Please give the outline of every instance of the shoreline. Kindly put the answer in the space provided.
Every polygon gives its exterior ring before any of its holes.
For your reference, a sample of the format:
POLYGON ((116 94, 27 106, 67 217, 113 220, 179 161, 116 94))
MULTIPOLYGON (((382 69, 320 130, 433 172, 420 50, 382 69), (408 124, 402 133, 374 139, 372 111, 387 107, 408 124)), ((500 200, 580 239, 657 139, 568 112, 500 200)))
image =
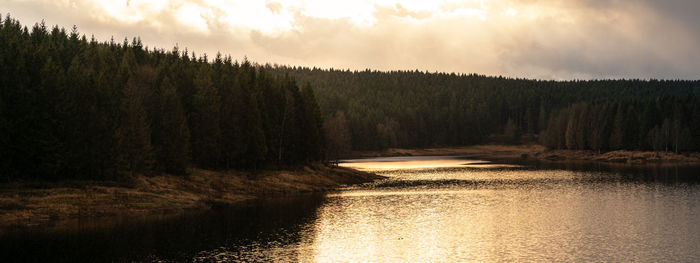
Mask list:
MULTIPOLYGON (((155 176, 136 176, 126 182, 98 181, 15 182, 0 184, 0 233, 8 229, 61 226, 67 222, 83 219, 96 219, 104 217, 166 216, 198 211, 205 211, 216 207, 244 205, 250 201, 265 199, 277 199, 296 195, 327 192, 349 185, 361 184, 383 178, 382 176, 345 167, 331 167, 317 163, 312 165, 289 170, 278 170, 262 171, 256 174, 244 171, 230 171, 224 172, 199 169, 191 169, 188 176, 159 175, 155 176)), ((593 151, 571 150, 549 150, 539 145, 477 145, 473 146, 412 149, 392 148, 381 151, 352 152, 351 158, 410 156, 438 156, 455 155, 496 162, 517 163, 533 162, 552 163, 592 163, 638 167, 651 165, 664 166, 700 166, 700 153, 679 154, 632 151, 612 151, 599 154, 593 151)))
POLYGON ((413 149, 392 148, 381 151, 361 151, 353 152, 352 156, 357 158, 380 157, 413 156, 436 156, 457 155, 490 161, 511 162, 546 162, 551 163, 574 162, 583 162, 630 165, 634 166, 655 165, 700 166, 700 153, 677 154, 668 152, 633 151, 621 150, 598 153, 591 150, 550 150, 540 145, 533 144, 529 145, 480 145, 456 147, 444 147, 413 149))
POLYGON ((162 216, 175 215, 187 212, 204 211, 215 207, 243 205, 248 201, 330 191, 349 185, 367 183, 384 177, 375 174, 342 167, 330 167, 319 163, 294 169, 262 171, 256 174, 243 171, 234 171, 220 172, 193 168, 188 176, 161 175, 155 176, 136 176, 127 182, 101 181, 18 182, 0 184, 0 230, 42 227, 52 227, 80 219, 95 219, 105 217, 132 217, 157 215, 162 216))

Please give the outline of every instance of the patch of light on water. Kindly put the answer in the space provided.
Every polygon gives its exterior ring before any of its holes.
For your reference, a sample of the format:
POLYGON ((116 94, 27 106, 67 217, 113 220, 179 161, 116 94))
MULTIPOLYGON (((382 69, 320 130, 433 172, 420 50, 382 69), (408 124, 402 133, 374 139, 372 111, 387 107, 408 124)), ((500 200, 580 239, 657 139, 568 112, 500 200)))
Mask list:
POLYGON ((446 194, 455 194, 466 193, 462 190, 438 190, 440 191, 432 190, 417 190, 409 191, 403 190, 401 191, 346 191, 338 193, 328 194, 327 197, 354 197, 377 196, 381 196, 404 195, 423 195, 446 194))
POLYGON ((379 172, 388 170, 407 169, 445 168, 481 168, 485 169, 502 168, 510 168, 521 167, 517 165, 491 163, 491 162, 480 160, 468 160, 459 156, 422 156, 420 157, 390 157, 376 158, 354 159, 342 160, 340 166, 352 168, 365 171, 379 172))

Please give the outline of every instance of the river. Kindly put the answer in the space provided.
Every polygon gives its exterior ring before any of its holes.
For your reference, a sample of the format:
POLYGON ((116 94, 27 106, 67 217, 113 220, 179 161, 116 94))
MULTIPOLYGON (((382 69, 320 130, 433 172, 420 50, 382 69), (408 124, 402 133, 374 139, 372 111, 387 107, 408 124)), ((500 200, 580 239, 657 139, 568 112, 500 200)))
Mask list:
POLYGON ((240 207, 215 209, 207 212, 183 215, 165 219, 112 219, 98 222, 86 221, 73 226, 48 230, 31 229, 4 233, 0 240, 4 261, 99 262, 144 261, 178 262, 255 261, 337 262, 510 262, 514 261, 567 262, 700 262, 700 169, 688 167, 614 167, 586 164, 500 164, 457 157, 393 157, 367 159, 345 160, 341 165, 378 173, 388 178, 369 184, 345 188, 333 193, 290 197, 284 200, 259 200, 240 207))

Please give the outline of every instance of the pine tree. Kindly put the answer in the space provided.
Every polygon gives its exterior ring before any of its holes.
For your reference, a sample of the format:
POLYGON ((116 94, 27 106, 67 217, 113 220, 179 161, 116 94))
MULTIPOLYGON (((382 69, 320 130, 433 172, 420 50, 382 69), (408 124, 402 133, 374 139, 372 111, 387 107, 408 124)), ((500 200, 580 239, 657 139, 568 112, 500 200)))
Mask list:
POLYGON ((544 109, 544 104, 540 104, 539 114, 538 119, 538 128, 537 132, 543 131, 547 126, 547 113, 545 107, 544 109))
POLYGON ((9 124, 5 115, 4 114, 4 101, 0 93, 0 145, 4 146, 0 148, 0 170, 5 171, 3 174, 4 176, 0 177, 0 180, 9 181, 12 176, 15 176, 10 168, 10 158, 11 152, 9 148, 10 143, 10 139, 9 135, 10 133, 9 128, 9 124))
POLYGON ((672 123, 670 119, 666 118, 663 122, 661 127, 661 137, 664 151, 668 152, 671 145, 672 127, 672 123))
POLYGON ((221 106, 221 100, 216 89, 213 85, 211 69, 208 64, 202 63, 194 81, 196 92, 193 99, 193 107, 190 122, 193 157, 194 162, 199 166, 205 168, 217 168, 221 167, 221 133, 219 119, 221 106))
POLYGON ((607 139, 608 127, 608 121, 606 117, 607 113, 607 106, 603 105, 591 105, 589 108, 587 119, 588 117, 587 130, 588 128, 587 137, 587 144, 591 149, 597 151, 599 154, 605 148, 607 139))
POLYGON ((244 90, 238 77, 239 72, 231 65, 227 63, 226 69, 223 70, 220 82, 220 93, 222 101, 221 110, 221 118, 220 122, 222 137, 221 145, 222 151, 222 157, 225 169, 230 169, 244 166, 245 155, 248 150, 250 141, 249 135, 246 131, 246 125, 243 119, 247 117, 247 113, 249 106, 245 103, 248 96, 244 94, 244 90))
MULTIPOLYGON (((37 126, 36 142, 40 144, 36 146, 41 154, 40 160, 36 165, 41 169, 40 173, 46 178, 51 178, 55 179, 68 168, 64 165, 78 166, 76 163, 71 163, 71 152, 67 152, 72 145, 67 145, 65 138, 76 140, 80 134, 68 134, 68 129, 75 131, 81 131, 83 130, 79 127, 67 127, 66 122, 70 117, 77 118, 84 115, 77 112, 67 112, 70 103, 73 107, 82 102, 65 100, 65 89, 66 85, 65 72, 49 57, 40 71, 41 78, 37 93, 39 97, 36 106, 39 117, 37 121, 37 126)), ((81 88, 80 86, 85 85, 83 80, 78 80, 74 77, 86 77, 81 75, 78 68, 80 65, 76 62, 71 69, 71 73, 74 73, 71 84, 72 88, 81 88)), ((73 152, 83 147, 74 147, 73 152)), ((80 125, 77 123, 73 123, 73 126, 80 125)))
POLYGON ((301 90, 303 101, 305 115, 304 119, 305 121, 304 129, 305 145, 307 149, 305 154, 309 160, 319 160, 323 158, 324 141, 322 135, 322 131, 323 121, 321 111, 316 101, 315 95, 309 83, 306 83, 301 90))
POLYGON ((150 122, 143 102, 144 98, 143 91, 144 87, 140 86, 133 77, 130 77, 123 91, 120 108, 121 114, 118 134, 121 156, 126 166, 126 170, 130 172, 132 176, 136 173, 142 173, 149 172, 154 166, 153 150, 151 143, 151 131, 150 122))
POLYGON ((172 174, 181 175, 185 174, 190 158, 190 135, 186 117, 180 98, 172 82, 169 77, 165 77, 161 84, 159 92, 159 106, 157 118, 154 122, 154 146, 159 166, 162 170, 172 174))
POLYGON ((613 124, 612 133, 610 137, 610 148, 614 150, 619 150, 625 148, 626 145, 624 144, 625 140, 625 131, 624 133, 626 123, 624 117, 624 109, 622 105, 618 105, 617 110, 615 114, 613 124))
POLYGON ((326 120, 323 127, 324 132, 326 139, 327 146, 326 153, 328 160, 337 160, 347 154, 351 149, 351 141, 350 132, 347 125, 345 114, 341 111, 335 113, 334 117, 326 120))
POLYGON ((576 132, 578 128, 578 121, 576 112, 571 108, 567 108, 567 116, 566 114, 567 123, 565 133, 565 144, 567 149, 577 149, 577 139, 576 132))
POLYGON ((536 132, 537 126, 537 118, 536 114, 532 109, 531 107, 527 107, 527 109, 525 112, 524 118, 525 132, 526 133, 532 134, 536 132))
POLYGON ((640 133, 638 139, 638 145, 639 149, 645 149, 654 148, 655 151, 660 150, 655 148, 656 145, 651 145, 650 142, 656 143, 664 140, 660 139, 661 135, 659 134, 654 134, 654 138, 649 138, 650 135, 648 133, 660 122, 657 118, 655 111, 655 105, 651 103, 646 103, 641 114, 638 120, 639 129, 640 133))
POLYGON ((699 103, 697 99, 695 99, 693 104, 692 115, 689 129, 690 129, 691 136, 692 140, 691 144, 695 150, 700 150, 700 101, 699 103))
POLYGON ((252 167, 255 169, 263 163, 268 150, 265 133, 263 129, 263 123, 260 109, 259 108, 257 100, 254 95, 252 95, 247 97, 248 101, 247 105, 249 105, 249 113, 246 119, 247 121, 248 133, 250 141, 246 154, 246 158, 250 160, 248 167, 252 167))
POLYGON ((586 102, 581 102, 583 103, 578 103, 573 106, 575 109, 575 115, 570 116, 575 119, 576 127, 574 131, 576 144, 575 149, 588 149, 587 140, 587 136, 591 130, 589 125, 590 121, 589 108, 586 102))

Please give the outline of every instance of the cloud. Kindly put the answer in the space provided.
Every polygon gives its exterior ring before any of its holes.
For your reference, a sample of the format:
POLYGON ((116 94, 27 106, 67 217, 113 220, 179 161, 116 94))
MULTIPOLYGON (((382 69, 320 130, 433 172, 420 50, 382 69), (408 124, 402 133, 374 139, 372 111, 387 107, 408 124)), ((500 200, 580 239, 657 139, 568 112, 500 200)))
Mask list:
POLYGON ((457 72, 551 79, 596 78, 700 78, 700 53, 695 50, 700 44, 700 16, 695 15, 695 10, 700 10, 700 2, 680 0, 672 1, 619 1, 574 0, 552 1, 530 0, 397 1, 393 0, 367 1, 246 1, 200 0, 151 1, 137 0, 124 1, 50 0, 8 1, 0 10, 4 14, 9 12, 28 26, 45 18, 47 23, 66 27, 77 25, 81 31, 103 40, 140 36, 145 44, 167 49, 175 45, 201 53, 213 54, 219 51, 237 58, 247 57, 253 61, 295 65, 341 68, 393 70, 400 69, 457 72))
POLYGON ((675 23, 676 16, 670 13, 660 13, 654 5, 642 4, 632 4, 613 1, 603 4, 589 4, 585 1, 576 3, 574 12, 570 12, 567 19, 562 19, 563 15, 557 16, 545 16, 524 26, 529 34, 518 34, 501 58, 508 62, 510 71, 523 70, 526 76, 539 76, 557 78, 688 78, 696 79, 700 76, 694 68, 700 66, 700 56, 692 51, 699 43, 697 33, 692 33, 675 23))
POLYGON ((267 8, 274 14, 279 14, 281 9, 282 9, 282 5, 279 3, 271 1, 267 0, 269 1, 266 1, 265 6, 267 8))
POLYGON ((385 17, 390 16, 403 17, 407 18, 409 17, 415 19, 426 19, 432 17, 432 12, 427 10, 416 11, 418 12, 408 10, 399 3, 392 7, 388 6, 375 5, 375 9, 374 16, 377 17, 385 17))

